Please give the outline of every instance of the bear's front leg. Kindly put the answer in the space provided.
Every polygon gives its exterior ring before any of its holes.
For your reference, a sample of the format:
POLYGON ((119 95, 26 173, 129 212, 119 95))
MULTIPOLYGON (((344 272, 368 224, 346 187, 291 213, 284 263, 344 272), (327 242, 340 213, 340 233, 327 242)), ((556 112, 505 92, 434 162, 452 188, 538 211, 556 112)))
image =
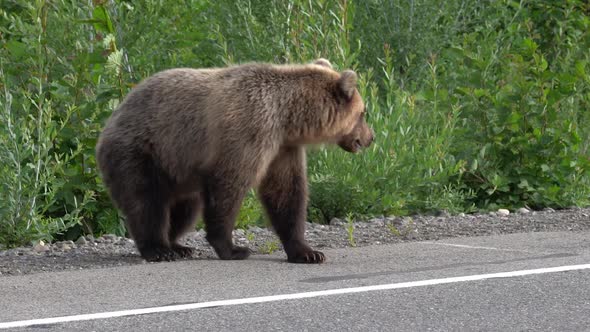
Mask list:
POLYGON ((258 195, 272 223, 274 229, 281 240, 289 261, 293 263, 324 263, 325 255, 321 252, 313 250, 306 242, 304 238, 307 203, 307 184, 305 151, 303 147, 282 148, 279 154, 270 165, 267 172, 258 189, 258 195))
POLYGON ((235 246, 232 239, 232 233, 237 215, 244 197, 249 188, 245 181, 240 181, 237 174, 221 174, 206 177, 205 184, 204 198, 205 202, 203 217, 206 229, 206 239, 214 249, 219 258, 223 260, 239 260, 246 259, 250 254, 249 249, 245 247, 235 246))

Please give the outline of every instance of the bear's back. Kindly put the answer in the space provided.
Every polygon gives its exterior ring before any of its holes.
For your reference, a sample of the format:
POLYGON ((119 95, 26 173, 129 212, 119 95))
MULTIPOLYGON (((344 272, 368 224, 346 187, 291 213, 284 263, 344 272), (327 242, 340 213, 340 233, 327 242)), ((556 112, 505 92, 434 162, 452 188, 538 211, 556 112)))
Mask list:
POLYGON ((334 79, 335 72, 319 66, 312 65, 300 66, 251 63, 227 67, 203 69, 177 68, 161 71, 145 79, 132 90, 114 113, 103 133, 105 138, 133 149, 139 149, 152 156, 172 177, 181 179, 196 171, 209 168, 219 159, 233 158, 234 153, 252 150, 251 154, 257 154, 259 148, 276 149, 283 141, 286 127, 299 132, 307 132, 293 127, 290 123, 301 125, 301 120, 315 122, 319 112, 308 120, 302 118, 318 105, 318 101, 325 100, 322 96, 323 84, 334 79), (309 102, 302 102, 303 95, 308 95, 309 102))

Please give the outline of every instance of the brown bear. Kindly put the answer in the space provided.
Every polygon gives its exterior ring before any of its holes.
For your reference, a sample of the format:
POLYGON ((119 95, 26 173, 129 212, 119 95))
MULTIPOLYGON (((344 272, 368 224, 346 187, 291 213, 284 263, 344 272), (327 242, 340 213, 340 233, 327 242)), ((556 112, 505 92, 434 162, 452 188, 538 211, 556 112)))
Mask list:
POLYGON ((128 231, 134 240, 141 256, 148 261, 171 260, 192 255, 193 249, 179 244, 179 239, 187 232, 194 229, 197 218, 202 215, 205 224, 206 238, 220 259, 244 259, 249 256, 249 248, 234 246, 232 239, 232 230, 243 199, 251 188, 255 188, 266 213, 281 241, 289 262, 320 263, 325 260, 324 254, 311 248, 304 239, 307 199, 306 158, 304 145, 333 143, 352 153, 370 145, 373 140, 373 132, 364 120, 365 105, 357 89, 357 77, 354 71, 346 70, 341 73, 335 71, 327 60, 319 59, 312 63, 287 65, 251 63, 220 68, 196 69, 178 68, 161 71, 146 79, 133 88, 109 118, 96 146, 96 157, 102 179, 114 203, 124 214, 128 231))

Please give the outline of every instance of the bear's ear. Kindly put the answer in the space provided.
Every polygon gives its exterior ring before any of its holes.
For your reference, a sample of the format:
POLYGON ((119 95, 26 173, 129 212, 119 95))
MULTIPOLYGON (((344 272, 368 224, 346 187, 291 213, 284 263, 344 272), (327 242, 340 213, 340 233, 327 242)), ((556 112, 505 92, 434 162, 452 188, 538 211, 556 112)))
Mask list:
POLYGON ((331 69, 333 68, 329 60, 328 60, 324 58, 320 58, 316 60, 313 63, 317 65, 323 66, 331 69))
POLYGON ((346 70, 342 72, 341 76, 338 81, 338 86, 341 91, 348 99, 352 98, 352 97, 357 86, 357 75, 354 71, 350 70, 346 70))

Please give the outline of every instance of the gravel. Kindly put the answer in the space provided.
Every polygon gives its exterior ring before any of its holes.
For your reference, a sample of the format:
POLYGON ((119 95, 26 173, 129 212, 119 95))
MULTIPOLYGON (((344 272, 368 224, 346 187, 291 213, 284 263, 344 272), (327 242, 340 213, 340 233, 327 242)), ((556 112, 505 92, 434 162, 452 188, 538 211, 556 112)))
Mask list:
MULTIPOLYGON (((373 245, 413 241, 434 240, 456 237, 489 235, 524 232, 561 231, 583 231, 590 230, 590 208, 574 208, 559 210, 548 209, 541 211, 533 211, 522 208, 508 213, 502 209, 494 213, 480 214, 461 214, 454 216, 444 212, 436 216, 388 217, 377 218, 349 223, 345 220, 333 218, 328 225, 323 225, 307 223, 306 238, 315 249, 373 245)), ((66 241, 51 243, 40 242, 27 246, 0 251, 0 277, 54 271, 85 269, 137 264, 158 264, 145 262, 138 254, 133 240, 111 234, 107 234, 96 239, 91 236, 82 237, 74 241, 66 241)), ((254 254, 265 254, 277 250, 282 251, 280 243, 270 229, 255 226, 245 230, 239 229, 234 231, 234 242, 239 245, 247 245, 254 254)), ((185 236, 185 244, 196 248, 196 252, 192 259, 217 259, 212 249, 205 240, 205 231, 199 230, 185 236)))

